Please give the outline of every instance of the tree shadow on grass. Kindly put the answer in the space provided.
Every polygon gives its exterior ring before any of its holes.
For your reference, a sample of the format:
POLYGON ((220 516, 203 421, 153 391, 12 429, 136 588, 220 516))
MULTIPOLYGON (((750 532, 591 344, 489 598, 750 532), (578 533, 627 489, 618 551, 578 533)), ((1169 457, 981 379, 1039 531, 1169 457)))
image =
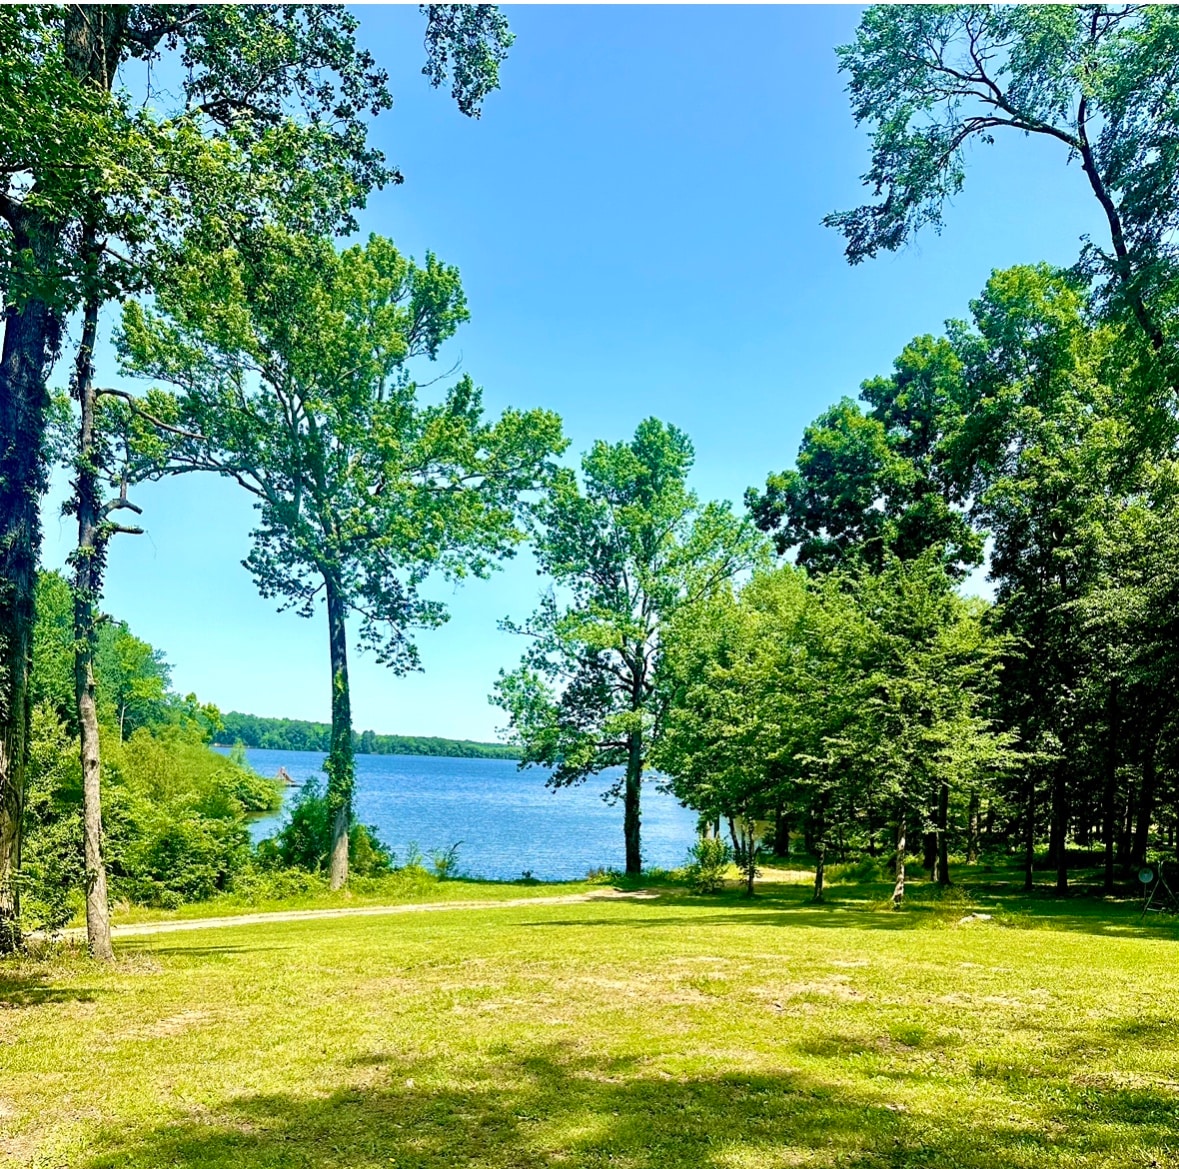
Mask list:
POLYGON ((95 1001, 97 992, 94 988, 54 985, 59 976, 57 972, 22 970, 18 967, 6 969, 0 966, 0 1010, 33 1007, 56 1003, 95 1001))
POLYGON ((798 886, 764 885, 752 899, 729 893, 717 895, 674 894, 643 905, 641 913, 629 911, 597 916, 540 917, 520 924, 527 927, 564 926, 615 926, 639 929, 731 925, 883 930, 946 927, 1043 929, 1106 936, 1142 936, 1179 941, 1179 916, 1153 915, 1143 919, 1140 901, 1078 895, 1060 897, 1044 889, 1030 893, 1000 882, 955 885, 945 892, 919 883, 899 911, 889 907, 890 883, 848 884, 831 886, 824 902, 814 903, 807 889, 798 886), (994 919, 962 922, 980 910, 994 919))
POLYGON ((1032 1108, 1002 1097, 1003 1083, 989 1078, 981 1089, 993 1107, 983 1115, 949 1107, 933 1115, 895 1094, 907 1088, 893 1084, 848 1088, 845 1077, 828 1081, 801 1073, 664 1075, 631 1058, 579 1057, 551 1046, 524 1053, 497 1049, 476 1065, 408 1064, 376 1054, 351 1066, 364 1066, 368 1082, 321 1096, 293 1093, 244 1096, 149 1129, 109 1131, 81 1169, 222 1169, 374 1169, 393 1165, 423 1169, 471 1165, 489 1169, 531 1169, 537 1165, 623 1166, 627 1169, 718 1169, 805 1164, 827 1168, 1036 1169, 1050 1165, 1125 1165, 1145 1163, 1179 1136, 1173 1095, 1158 1090, 1063 1086, 1032 1108))

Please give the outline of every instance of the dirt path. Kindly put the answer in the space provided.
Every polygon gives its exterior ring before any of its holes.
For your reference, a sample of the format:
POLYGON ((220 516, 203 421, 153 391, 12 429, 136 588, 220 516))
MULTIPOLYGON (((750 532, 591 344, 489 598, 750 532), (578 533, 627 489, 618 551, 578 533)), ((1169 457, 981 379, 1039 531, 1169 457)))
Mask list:
MULTIPOLYGON (((660 896, 657 892, 644 890, 629 892, 614 890, 602 890, 587 893, 494 900, 470 900, 345 908, 277 911, 207 918, 135 923, 112 926, 112 935, 114 939, 145 935, 259 924, 350 917, 377 916, 450 910, 511 908, 535 905, 555 905, 597 901, 626 899, 649 900, 660 896)), ((84 926, 61 931, 64 938, 85 939, 86 933, 84 926)))

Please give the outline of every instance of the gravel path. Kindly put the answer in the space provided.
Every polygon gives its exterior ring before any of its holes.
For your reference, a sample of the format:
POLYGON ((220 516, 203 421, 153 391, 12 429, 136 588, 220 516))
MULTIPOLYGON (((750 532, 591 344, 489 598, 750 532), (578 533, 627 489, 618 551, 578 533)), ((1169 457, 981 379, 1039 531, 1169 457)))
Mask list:
MULTIPOLYGON (((258 924, 351 917, 376 916, 451 910, 509 908, 536 905, 555 905, 608 900, 631 899, 646 900, 659 897, 657 892, 644 890, 632 892, 613 890, 600 890, 587 893, 494 900, 470 900, 346 908, 278 911, 218 917, 125 924, 112 926, 113 939, 136 936, 258 924)), ((84 926, 63 930, 61 937, 85 940, 86 932, 84 926)))

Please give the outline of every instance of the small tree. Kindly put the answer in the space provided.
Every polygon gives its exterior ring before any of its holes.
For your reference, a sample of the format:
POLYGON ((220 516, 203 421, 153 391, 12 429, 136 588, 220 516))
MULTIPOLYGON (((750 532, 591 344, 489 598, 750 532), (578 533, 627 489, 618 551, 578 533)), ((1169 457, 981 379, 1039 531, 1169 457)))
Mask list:
POLYGON ((520 767, 538 763, 554 769, 548 782, 553 788, 577 784, 611 767, 621 766, 624 774, 607 789, 606 798, 623 800, 626 872, 641 873, 641 783, 653 747, 662 735, 664 702, 660 692, 664 632, 674 617, 698 604, 749 563, 757 541, 751 526, 735 517, 727 504, 701 505, 685 483, 695 455, 685 433, 650 418, 639 425, 632 441, 612 445, 600 441, 582 458, 582 486, 572 472, 560 473, 537 509, 536 553, 542 571, 548 573, 555 585, 526 626, 503 625, 536 639, 518 671, 500 676, 493 700, 509 714, 511 727, 523 751, 520 767))
POLYGON ((204 469, 233 479, 253 496, 260 519, 246 563, 262 594, 309 617, 322 597, 327 611, 331 672, 331 739, 326 768, 332 819, 330 865, 333 888, 346 881, 354 775, 348 663, 347 617, 360 617, 359 642, 397 673, 419 668, 411 628, 436 626, 447 618, 444 605, 419 593, 428 574, 483 576, 524 537, 516 521, 521 494, 547 478, 551 456, 563 448, 559 418, 547 411, 508 411, 494 423, 483 421, 480 392, 466 376, 436 405, 422 406, 404 364, 415 356, 431 357, 467 314, 457 271, 428 255, 424 268, 410 262, 382 237, 338 254, 328 241, 266 229, 239 247, 195 248, 178 279, 158 295, 158 312, 130 304, 124 316, 123 350, 129 370, 170 383, 180 394, 149 403, 173 425, 173 433, 144 432, 144 474, 155 477, 204 469))

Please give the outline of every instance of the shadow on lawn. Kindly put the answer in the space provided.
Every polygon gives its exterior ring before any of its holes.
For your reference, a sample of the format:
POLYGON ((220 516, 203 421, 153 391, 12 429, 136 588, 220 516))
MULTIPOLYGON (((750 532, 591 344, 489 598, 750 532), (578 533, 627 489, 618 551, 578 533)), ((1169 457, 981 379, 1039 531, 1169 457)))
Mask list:
POLYGON ((0 1010, 40 1006, 57 1003, 78 1002, 93 1002, 97 993, 93 988, 56 985, 51 984, 60 979, 60 973, 55 970, 22 969, 19 965, 8 965, 0 968, 0 1010))
POLYGON ((891 883, 830 885, 825 902, 813 903, 808 887, 765 884, 751 900, 730 892, 701 896, 679 893, 661 896, 657 902, 644 904, 641 911, 594 916, 542 917, 520 924, 536 928, 549 926, 681 929, 685 924, 888 930, 954 926, 974 912, 985 912, 995 919, 991 928, 1041 929, 1106 936, 1146 936, 1169 940, 1179 939, 1179 916, 1152 914, 1143 919, 1140 899, 1107 899, 1081 892, 1062 897, 1042 888, 1029 894, 1000 882, 958 884, 943 893, 924 883, 917 884, 899 912, 888 905, 891 883))
POLYGON ((361 1169, 479 1165, 487 1169, 520 1169, 549 1163, 575 1166, 622 1165, 635 1169, 807 1164, 840 1169, 1012 1166, 1020 1169, 1063 1164, 1144 1164, 1179 1136, 1179 1119, 1172 1093, 1151 1089, 1124 1090, 1107 1085, 1055 1084, 1045 1103, 1028 1103, 1022 1089, 989 1075, 981 1088, 989 1105, 983 1116, 910 1111, 889 1083, 861 1091, 801 1074, 735 1074, 685 1079, 655 1074, 634 1059, 579 1058, 547 1046, 523 1055, 500 1049, 473 1067, 402 1063, 377 1053, 350 1064, 367 1064, 369 1083, 322 1097, 274 1094, 241 1097, 146 1131, 108 1133, 102 1153, 85 1162, 84 1169, 316 1167, 320 1169, 361 1169), (438 1078, 463 1081, 464 1087, 436 1086, 438 1078))

